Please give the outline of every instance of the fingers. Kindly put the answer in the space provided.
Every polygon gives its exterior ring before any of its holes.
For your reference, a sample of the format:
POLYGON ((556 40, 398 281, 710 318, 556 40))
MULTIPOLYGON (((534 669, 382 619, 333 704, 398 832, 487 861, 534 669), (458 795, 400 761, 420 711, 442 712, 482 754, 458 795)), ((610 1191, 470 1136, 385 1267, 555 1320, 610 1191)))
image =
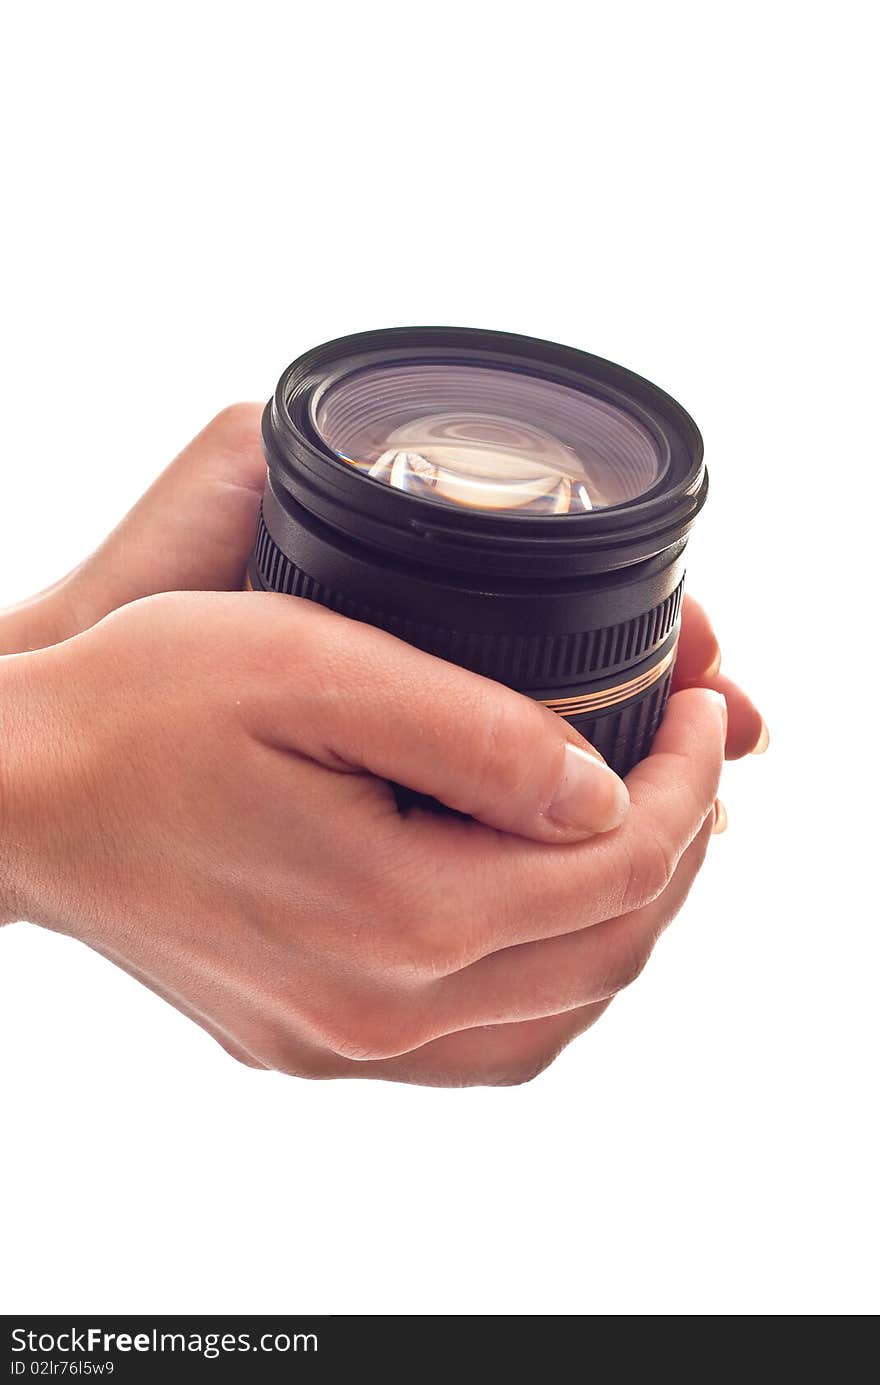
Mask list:
POLYGON ((627 915, 566 935, 502 950, 436 984, 423 1013, 437 1035, 480 1025, 542 1018, 609 999, 637 979, 648 960, 658 938, 680 910, 703 863, 715 823, 714 809, 682 856, 665 891, 650 904, 627 915))
POLYGON ((627 780, 632 800, 644 811, 663 805, 662 814, 673 837, 678 833, 684 846, 693 838, 713 804, 721 774, 728 716, 725 698, 714 690, 697 687, 679 691, 671 697, 649 755, 634 768, 627 780))
POLYGON ((616 994, 640 974, 657 939, 681 907, 702 861, 716 819, 713 812, 683 857, 665 894, 646 909, 571 936, 509 949, 424 992, 406 1008, 385 1006, 384 1029, 379 1043, 388 1055, 358 1060, 335 1051, 318 1049, 293 1033, 273 1052, 256 1055, 206 1024, 202 1015, 193 1015, 239 1060, 301 1076, 328 1077, 359 1076, 443 1086, 506 1085, 527 1081, 545 1069, 566 1044, 596 1021, 616 994))
MULTIPOLYGON (((407 1008, 398 1006, 395 1020, 385 1019, 384 1054, 359 1060, 346 1056, 329 1057, 314 1073, 321 1076, 365 1076, 442 1086, 505 1085, 527 1081, 542 1071, 571 1039, 595 1022, 614 996, 640 974, 658 937, 678 912, 702 863, 715 821, 713 810, 684 855, 664 896, 644 909, 570 936, 508 949, 425 991, 407 1008)), ((284 1070, 302 1071, 302 1054, 297 1046, 284 1070)))
POLYGON ((705 675, 717 673, 721 665, 721 652, 717 638, 709 618, 703 607, 689 593, 683 597, 681 625, 673 681, 673 686, 686 686, 697 681, 705 675))
POLYGON ((266 468, 260 445, 261 404, 237 404, 221 412, 177 457, 94 554, 66 582, 60 596, 71 609, 72 635, 127 602, 167 590, 233 590, 241 587, 245 567, 254 539, 266 468))
POLYGON ((533 1080, 550 1065, 566 1046, 595 1023, 611 1002, 604 1001, 575 1011, 529 1022, 494 1025, 455 1033, 436 1040, 394 1059, 350 1064, 331 1075, 368 1078, 443 1087, 492 1086, 515 1086, 533 1080))
POLYGON ((416 939, 435 976, 447 975, 504 948, 566 934, 639 909, 656 899, 668 885, 682 856, 713 810, 722 766, 726 715, 724 700, 711 690, 691 689, 672 696, 652 753, 627 778, 632 806, 618 831, 551 851, 482 829, 478 824, 432 819, 427 814, 403 825, 408 849, 431 861, 435 889, 430 900, 411 898, 409 915, 401 914, 400 933, 416 939))
POLYGON ((769 734, 761 714, 749 697, 730 679, 721 673, 700 679, 699 686, 713 689, 724 697, 728 708, 728 728, 725 755, 728 760, 735 760, 750 754, 759 754, 766 750, 769 744, 769 734))
POLYGON ((415 649, 385 633, 302 602, 259 595, 264 611, 272 601, 276 625, 277 674, 262 706, 258 734, 337 769, 362 770, 429 796, 494 828, 545 842, 570 842, 617 827, 625 816, 629 802, 625 785, 566 722, 537 703, 494 682, 415 649))
POLYGON ((704 609, 691 597, 686 595, 683 602, 682 623, 673 681, 673 690, 694 686, 711 688, 724 695, 728 706, 728 727, 726 758, 733 760, 751 753, 761 754, 769 746, 769 734, 761 714, 747 695, 729 678, 720 674, 721 652, 711 623, 704 609))

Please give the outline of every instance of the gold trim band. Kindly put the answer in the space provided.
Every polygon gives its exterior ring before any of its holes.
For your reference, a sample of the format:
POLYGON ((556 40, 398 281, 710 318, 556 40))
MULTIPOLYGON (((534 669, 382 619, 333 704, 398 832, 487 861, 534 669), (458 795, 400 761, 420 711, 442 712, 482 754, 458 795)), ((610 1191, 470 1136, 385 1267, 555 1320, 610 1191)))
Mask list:
POLYGON ((658 663, 645 672, 624 683, 580 696, 542 700, 542 704, 564 717, 569 717, 598 712, 617 705, 645 691, 660 679, 673 663, 677 646, 677 642, 658 663))

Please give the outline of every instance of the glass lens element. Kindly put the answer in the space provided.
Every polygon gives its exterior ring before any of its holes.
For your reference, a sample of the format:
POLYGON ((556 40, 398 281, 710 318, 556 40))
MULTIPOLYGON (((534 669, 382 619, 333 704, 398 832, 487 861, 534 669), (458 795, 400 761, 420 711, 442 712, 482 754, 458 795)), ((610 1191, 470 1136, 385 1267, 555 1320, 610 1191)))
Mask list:
POLYGON ((355 371, 319 394, 313 407, 313 422, 323 440, 343 460, 392 487, 463 508, 553 514, 577 513, 622 504, 646 492, 659 477, 661 461, 658 447, 648 430, 625 410, 567 386, 517 371, 456 364, 394 364, 355 371))

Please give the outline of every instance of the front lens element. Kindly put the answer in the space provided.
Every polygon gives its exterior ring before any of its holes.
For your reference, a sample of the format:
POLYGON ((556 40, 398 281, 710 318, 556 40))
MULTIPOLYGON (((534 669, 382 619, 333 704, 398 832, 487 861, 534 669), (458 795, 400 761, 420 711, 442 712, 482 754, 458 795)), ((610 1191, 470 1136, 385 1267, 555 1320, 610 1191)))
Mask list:
POLYGON ((326 444, 344 461, 393 488, 466 509, 568 514, 621 505, 647 492, 659 478, 662 467, 660 449, 651 434, 634 416, 607 401, 556 382, 513 370, 453 364, 393 364, 354 371, 318 393, 312 407, 313 424, 326 444))

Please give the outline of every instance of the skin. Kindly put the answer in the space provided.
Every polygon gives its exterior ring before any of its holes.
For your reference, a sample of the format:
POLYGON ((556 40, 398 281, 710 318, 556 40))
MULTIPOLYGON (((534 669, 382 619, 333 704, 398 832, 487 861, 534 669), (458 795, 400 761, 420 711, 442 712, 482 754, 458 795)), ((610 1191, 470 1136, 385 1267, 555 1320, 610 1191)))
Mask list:
POLYGON ((23 917, 78 938, 132 974, 196 1021, 243 1063, 308 1077, 365 1076, 436 1085, 511 1084, 535 1076, 639 974, 660 934, 681 906, 724 814, 715 800, 723 761, 766 748, 766 729, 751 701, 721 671, 717 640, 702 608, 686 598, 673 696, 652 753, 628 776, 625 788, 566 722, 517 693, 413 649, 382 632, 289 597, 240 591, 264 479, 256 404, 226 409, 173 463, 96 553, 56 586, 0 618, 0 923, 23 917), (388 779, 439 798, 471 819, 398 811, 388 779))

